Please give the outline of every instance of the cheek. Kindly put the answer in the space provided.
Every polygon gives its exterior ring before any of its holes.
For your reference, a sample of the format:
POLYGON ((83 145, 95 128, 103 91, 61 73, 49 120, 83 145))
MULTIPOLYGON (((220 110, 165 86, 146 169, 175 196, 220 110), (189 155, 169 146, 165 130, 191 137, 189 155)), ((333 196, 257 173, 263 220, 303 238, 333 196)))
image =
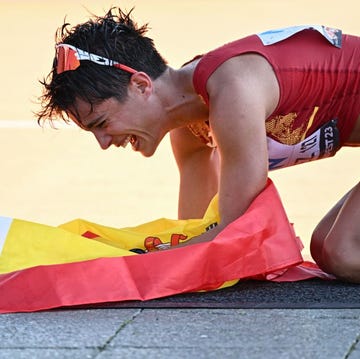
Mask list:
POLYGON ((105 129, 105 130, 107 133, 116 134, 117 132, 121 132, 124 128, 123 124, 124 124, 122 120, 116 119, 108 123, 108 124, 105 129))

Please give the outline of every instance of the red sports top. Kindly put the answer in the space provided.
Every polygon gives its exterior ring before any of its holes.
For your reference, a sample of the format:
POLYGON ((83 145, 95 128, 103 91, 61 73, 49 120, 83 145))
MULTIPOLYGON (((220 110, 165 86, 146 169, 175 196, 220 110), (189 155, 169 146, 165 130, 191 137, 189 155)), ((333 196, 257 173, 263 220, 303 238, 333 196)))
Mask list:
MULTIPOLYGON (((327 148, 324 153, 315 155, 310 153, 308 160, 334 155, 336 151, 348 138, 360 113, 360 38, 349 35, 343 35, 339 32, 336 46, 316 30, 306 29, 292 35, 288 38, 269 45, 264 45, 260 34, 247 37, 227 44, 204 55, 196 66, 193 77, 193 81, 196 92, 201 95, 205 102, 210 103, 206 87, 207 82, 212 73, 224 62, 230 58, 247 53, 257 53, 265 57, 272 67, 278 80, 280 91, 279 103, 274 111, 266 120, 266 130, 269 141, 289 147, 300 143, 313 134, 332 119, 338 119, 332 130, 326 129, 317 141, 326 141, 326 132, 333 131, 338 129, 337 143, 326 143, 327 148)), ((284 164, 277 167, 282 167, 302 162, 298 159, 293 163, 284 164)), ((284 158, 278 154, 271 158, 284 158)))

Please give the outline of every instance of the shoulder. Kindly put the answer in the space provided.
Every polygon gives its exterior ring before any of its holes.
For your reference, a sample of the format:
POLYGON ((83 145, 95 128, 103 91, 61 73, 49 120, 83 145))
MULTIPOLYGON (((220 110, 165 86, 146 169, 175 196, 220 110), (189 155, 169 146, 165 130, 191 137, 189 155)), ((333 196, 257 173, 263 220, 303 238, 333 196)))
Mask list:
POLYGON ((260 79, 262 75, 269 73, 270 74, 274 74, 274 72, 271 65, 265 57, 260 54, 256 53, 245 53, 240 55, 229 58, 220 65, 216 69, 209 78, 209 83, 218 80, 222 78, 245 78, 249 76, 252 79, 260 79))
POLYGON ((279 99, 279 85, 274 71, 270 63, 261 55, 253 53, 247 53, 229 59, 220 65, 209 78, 207 85, 207 92, 209 95, 210 102, 215 102, 225 94, 228 96, 234 96, 235 100, 252 99, 263 103, 266 109, 266 113, 270 114, 276 107, 279 99))
POLYGON ((196 66, 193 79, 195 90, 204 98, 205 102, 208 102, 207 94, 205 89, 207 81, 217 68, 225 62, 233 57, 236 57, 248 52, 261 52, 263 46, 257 35, 250 35, 250 36, 227 43, 215 49, 208 52, 201 57, 196 66))

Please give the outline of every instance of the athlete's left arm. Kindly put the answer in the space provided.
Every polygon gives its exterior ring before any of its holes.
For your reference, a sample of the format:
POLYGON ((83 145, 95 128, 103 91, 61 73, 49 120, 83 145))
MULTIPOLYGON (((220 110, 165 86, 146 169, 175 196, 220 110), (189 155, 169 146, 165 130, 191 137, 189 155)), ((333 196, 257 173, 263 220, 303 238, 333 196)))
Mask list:
POLYGON ((219 225, 210 231, 187 242, 189 244, 197 243, 213 239, 225 227, 244 213, 255 198, 265 187, 268 174, 268 157, 265 124, 265 120, 273 111, 277 104, 279 93, 277 81, 269 64, 261 56, 250 54, 231 59, 218 68, 209 79, 207 88, 210 100, 210 122, 213 135, 219 149, 220 157, 219 213, 221 219, 219 225))

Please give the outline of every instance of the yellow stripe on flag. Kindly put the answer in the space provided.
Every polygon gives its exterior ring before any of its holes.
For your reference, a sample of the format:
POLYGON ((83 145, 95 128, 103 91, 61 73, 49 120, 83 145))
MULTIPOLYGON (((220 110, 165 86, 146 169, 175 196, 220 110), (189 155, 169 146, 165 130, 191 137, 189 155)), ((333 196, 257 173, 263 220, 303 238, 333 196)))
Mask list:
POLYGON ((60 228, 35 223, 17 219, 13 219, 6 238, 0 258, 0 274, 11 272, 40 265, 60 264, 81 261, 103 257, 109 257, 129 255, 134 255, 134 253, 95 241, 70 232, 60 228))
POLYGON ((174 240, 187 240, 204 232, 207 227, 218 221, 217 210, 217 198, 215 197, 211 203, 203 219, 181 220, 174 220, 163 218, 137 226, 119 229, 105 226, 79 219, 69 222, 57 227, 45 225, 18 219, 0 219, 0 247, 3 239, 2 251, 0 257, 0 274, 6 273, 41 265, 61 264, 77 262, 105 257, 114 257, 136 255, 131 249, 138 248, 145 250, 145 240, 149 237, 165 244, 170 244, 174 240), (88 238, 82 235, 87 232, 92 235, 88 238))

